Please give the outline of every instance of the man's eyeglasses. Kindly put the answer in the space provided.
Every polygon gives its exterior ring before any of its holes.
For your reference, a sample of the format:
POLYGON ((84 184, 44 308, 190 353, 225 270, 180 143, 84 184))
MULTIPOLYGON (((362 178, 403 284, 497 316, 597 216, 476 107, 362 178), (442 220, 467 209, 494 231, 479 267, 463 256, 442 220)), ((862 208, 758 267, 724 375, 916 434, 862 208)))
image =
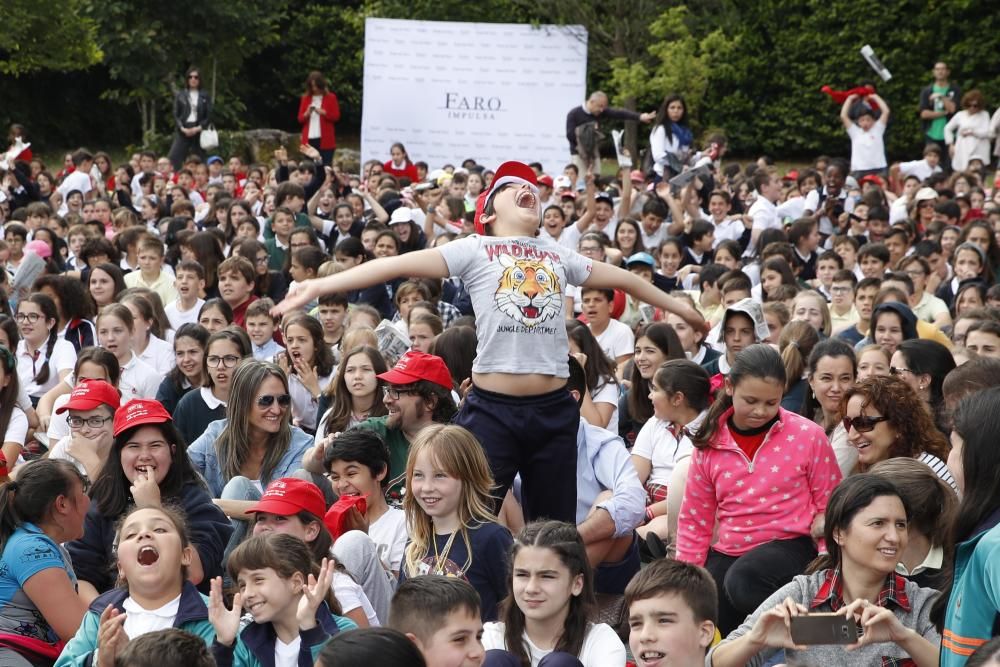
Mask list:
POLYGON ((208 367, 216 368, 222 365, 226 368, 232 368, 236 366, 242 357, 231 355, 221 356, 213 355, 206 358, 206 363, 208 367))
POLYGON ((872 431, 878 423, 888 421, 889 418, 884 416, 869 416, 861 415, 853 418, 843 417, 843 423, 845 430, 849 432, 852 426, 857 433, 867 433, 872 431))
POLYGON ((278 406, 283 408, 288 407, 291 403, 291 398, 289 394, 282 394, 278 395, 262 395, 257 398, 257 406, 264 409, 271 407, 277 401, 278 406))
POLYGON ((101 428, 104 424, 113 419, 113 417, 103 417, 93 416, 86 418, 75 416, 70 416, 67 420, 70 427, 74 429, 78 429, 86 425, 92 428, 101 428))
POLYGON ((392 400, 398 400, 401 395, 409 395, 417 393, 415 389, 401 389, 394 387, 385 386, 383 389, 383 396, 392 400))

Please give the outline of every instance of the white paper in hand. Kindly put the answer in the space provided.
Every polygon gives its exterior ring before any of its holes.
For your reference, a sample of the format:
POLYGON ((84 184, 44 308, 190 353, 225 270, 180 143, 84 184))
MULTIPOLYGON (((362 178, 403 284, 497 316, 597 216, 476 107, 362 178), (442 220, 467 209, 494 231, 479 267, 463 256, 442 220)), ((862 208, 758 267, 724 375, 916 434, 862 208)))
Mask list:
POLYGON ((627 150, 622 147, 622 139, 624 132, 620 130, 613 130, 612 135, 613 141, 616 151, 618 163, 620 168, 631 169, 633 164, 627 150))

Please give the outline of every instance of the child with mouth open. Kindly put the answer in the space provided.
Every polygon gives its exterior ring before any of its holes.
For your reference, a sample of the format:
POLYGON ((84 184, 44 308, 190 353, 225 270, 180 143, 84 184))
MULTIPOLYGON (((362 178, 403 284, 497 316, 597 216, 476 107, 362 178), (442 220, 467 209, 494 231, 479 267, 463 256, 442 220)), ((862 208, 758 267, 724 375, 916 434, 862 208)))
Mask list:
POLYGON ((119 587, 106 592, 93 601, 76 634, 66 645, 56 663, 60 667, 91 665, 95 667, 113 667, 117 656, 132 639, 147 633, 174 627, 190 632, 210 645, 216 634, 208 618, 207 597, 199 593, 188 577, 188 568, 192 563, 195 550, 191 544, 184 519, 174 510, 158 507, 135 508, 124 518, 116 535, 119 587))
POLYGON ((702 329, 705 321, 694 308, 677 300, 635 275, 606 263, 593 261, 539 234, 541 217, 536 173, 527 164, 507 161, 498 168, 489 188, 478 196, 475 216, 476 234, 435 248, 376 259, 340 273, 297 285, 274 312, 287 314, 322 294, 362 289, 400 276, 438 278, 457 276, 463 280, 473 300, 479 343, 473 369, 473 385, 455 422, 473 432, 485 448, 497 486, 493 495, 502 500, 518 471, 522 475, 525 516, 529 520, 539 516, 574 522, 576 507, 576 477, 565 474, 564 461, 575 460, 579 408, 566 388, 568 345, 565 329, 565 291, 568 285, 622 289, 642 301, 680 315, 702 329))

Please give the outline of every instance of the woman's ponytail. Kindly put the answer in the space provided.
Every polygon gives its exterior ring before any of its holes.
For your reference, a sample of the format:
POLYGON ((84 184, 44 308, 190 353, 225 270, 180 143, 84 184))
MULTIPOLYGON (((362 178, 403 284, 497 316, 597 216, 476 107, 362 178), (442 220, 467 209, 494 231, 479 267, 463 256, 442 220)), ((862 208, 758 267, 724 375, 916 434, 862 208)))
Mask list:
POLYGON ((49 515, 53 502, 60 496, 70 497, 72 490, 73 480, 82 483, 82 476, 74 465, 65 460, 51 459, 44 459, 25 463, 19 471, 18 479, 7 482, 0 487, 0 554, 13 533, 26 522, 38 524, 49 515))

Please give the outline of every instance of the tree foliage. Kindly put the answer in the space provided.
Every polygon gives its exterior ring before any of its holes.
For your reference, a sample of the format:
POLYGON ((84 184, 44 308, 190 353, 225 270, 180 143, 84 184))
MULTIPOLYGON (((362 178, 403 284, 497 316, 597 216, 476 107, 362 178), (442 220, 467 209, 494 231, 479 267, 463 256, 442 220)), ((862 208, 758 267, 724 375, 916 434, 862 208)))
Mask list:
POLYGON ((63 71, 85 69, 100 61, 103 54, 95 41, 96 25, 81 14, 84 0, 6 0, 3 4, 4 33, 0 49, 0 73, 17 76, 48 70, 63 71))
MULTIPOLYGON (((314 68, 323 72, 341 101, 343 115, 337 134, 349 138, 360 130, 365 18, 372 17, 485 22, 581 24, 588 29, 588 90, 605 89, 617 105, 649 111, 673 91, 685 95, 696 131, 724 128, 736 153, 747 155, 762 152, 785 157, 848 153, 849 143, 838 119, 838 108, 818 91, 824 83, 842 89, 873 80, 894 111, 886 141, 891 155, 913 155, 922 141, 916 106, 920 87, 930 82, 930 69, 938 58, 951 63, 954 80, 965 89, 980 87, 992 109, 1000 100, 995 54, 1000 50, 1000 16, 991 0, 907 0, 875 6, 840 0, 614 0, 250 0, 239 3, 176 0, 168 7, 141 0, 5 0, 4 15, 8 36, 0 50, 0 71, 22 77, 0 77, 0 121, 25 121, 34 141, 64 146, 103 142, 132 143, 154 127, 168 128, 171 98, 187 65, 201 66, 206 87, 215 82, 215 119, 221 128, 266 127, 297 130, 295 114, 305 75, 314 68), (889 83, 880 82, 857 51, 868 42, 894 75, 889 83)), ((640 128, 638 142, 645 142, 646 128, 640 128)))

